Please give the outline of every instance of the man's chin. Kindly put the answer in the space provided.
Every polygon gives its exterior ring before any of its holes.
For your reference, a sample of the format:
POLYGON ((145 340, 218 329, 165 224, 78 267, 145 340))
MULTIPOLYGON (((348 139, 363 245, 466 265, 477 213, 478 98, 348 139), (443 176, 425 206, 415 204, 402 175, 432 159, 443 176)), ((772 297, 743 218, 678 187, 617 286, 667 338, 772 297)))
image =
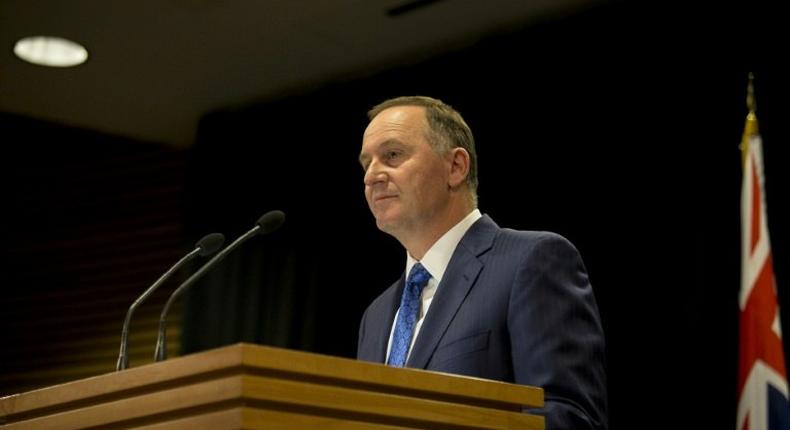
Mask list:
POLYGON ((391 234, 395 231, 396 227, 396 223, 393 219, 387 218, 376 218, 376 222, 378 229, 386 233, 391 234))

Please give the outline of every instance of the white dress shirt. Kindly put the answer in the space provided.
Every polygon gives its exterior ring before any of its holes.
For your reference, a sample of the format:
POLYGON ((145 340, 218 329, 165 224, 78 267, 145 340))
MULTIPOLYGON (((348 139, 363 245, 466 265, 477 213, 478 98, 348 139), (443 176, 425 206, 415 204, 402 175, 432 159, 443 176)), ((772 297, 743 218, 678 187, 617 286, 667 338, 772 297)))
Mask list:
MULTIPOLYGON (((459 242, 467 231, 482 215, 478 208, 473 211, 448 231, 432 245, 420 262, 431 275, 431 277, 421 293, 421 304, 419 316, 415 326, 407 357, 407 361, 420 330, 425 317, 430 307, 433 298, 451 258, 459 242)), ((392 325, 387 348, 386 357, 389 357, 393 336, 399 311, 395 315, 392 325)), ((410 273, 411 269, 418 261, 407 253, 406 274, 410 273)))

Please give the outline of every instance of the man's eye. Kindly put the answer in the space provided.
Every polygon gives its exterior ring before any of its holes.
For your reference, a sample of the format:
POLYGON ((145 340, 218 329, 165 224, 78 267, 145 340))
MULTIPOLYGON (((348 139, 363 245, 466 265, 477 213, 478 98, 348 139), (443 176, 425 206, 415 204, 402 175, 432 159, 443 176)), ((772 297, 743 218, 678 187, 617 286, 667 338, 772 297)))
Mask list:
POLYGON ((386 153, 386 158, 389 160, 393 160, 397 159, 400 155, 400 152, 394 151, 390 151, 386 153))

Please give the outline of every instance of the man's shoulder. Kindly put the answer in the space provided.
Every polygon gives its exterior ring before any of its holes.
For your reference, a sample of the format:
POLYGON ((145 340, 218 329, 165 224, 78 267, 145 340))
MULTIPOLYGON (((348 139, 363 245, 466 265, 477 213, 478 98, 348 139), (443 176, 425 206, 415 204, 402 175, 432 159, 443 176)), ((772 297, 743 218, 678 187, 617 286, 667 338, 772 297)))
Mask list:
POLYGON ((484 214, 475 224, 473 229, 469 229, 477 234, 487 232, 502 236, 519 240, 536 241, 554 241, 569 242, 567 238, 556 232, 544 230, 531 230, 517 229, 505 227, 500 227, 488 214, 484 214))
POLYGON ((502 228, 497 236, 494 247, 499 249, 516 248, 528 253, 538 252, 565 253, 577 254, 578 250, 574 244, 566 237, 558 233, 550 231, 528 230, 519 230, 508 228, 502 228))
MULTIPOLYGON (((487 242, 495 248, 511 248, 530 249, 535 248, 542 249, 546 247, 551 248, 566 248, 576 251, 576 248, 571 241, 561 234, 552 231, 542 230, 523 230, 504 227, 499 227, 488 215, 484 215, 467 233, 468 239, 465 243, 472 248, 479 247, 487 242)), ((483 246, 482 250, 488 247, 483 246)))
POLYGON ((570 241, 562 235, 556 232, 539 230, 520 230, 508 228, 502 228, 499 233, 505 237, 523 241, 534 242, 546 242, 550 243, 555 242, 566 242, 570 243, 570 241))

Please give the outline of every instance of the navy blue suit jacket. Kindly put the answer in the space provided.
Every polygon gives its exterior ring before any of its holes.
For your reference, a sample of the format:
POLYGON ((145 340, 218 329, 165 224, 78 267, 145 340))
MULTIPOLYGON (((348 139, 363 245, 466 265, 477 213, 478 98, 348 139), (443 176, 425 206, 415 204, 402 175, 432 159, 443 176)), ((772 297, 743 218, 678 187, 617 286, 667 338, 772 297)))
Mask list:
MULTIPOLYGON (((607 425, 604 338, 594 297, 582 259, 574 246, 561 236, 551 233, 501 229, 487 216, 483 216, 467 232, 457 246, 434 297, 409 357, 406 367, 444 372, 541 387, 545 394, 545 408, 529 412, 546 415, 546 429, 605 429, 607 425)), ((383 363, 391 329, 404 286, 404 275, 368 306, 361 322, 357 357, 361 360, 383 363)))

